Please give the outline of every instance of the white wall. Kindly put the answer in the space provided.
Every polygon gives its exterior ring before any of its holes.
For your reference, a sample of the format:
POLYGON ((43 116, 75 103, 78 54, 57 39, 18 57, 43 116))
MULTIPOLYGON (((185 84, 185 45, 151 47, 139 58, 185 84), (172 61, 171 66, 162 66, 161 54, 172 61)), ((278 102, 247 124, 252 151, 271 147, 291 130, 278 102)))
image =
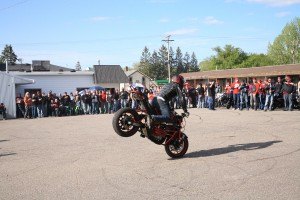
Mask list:
POLYGON ((18 74, 18 76, 35 80, 35 84, 25 85, 20 85, 16 87, 16 93, 21 93, 21 95, 24 95, 24 89, 41 89, 43 93, 44 92, 48 93, 50 90, 54 93, 59 94, 59 93, 68 92, 68 93, 73 92, 77 89, 76 88, 90 87, 94 85, 94 79, 92 74, 82 75, 28 75, 23 75, 18 74))
MULTIPOLYGON (((129 76, 128 75, 129 80, 130 78, 132 79, 132 83, 138 83, 142 84, 143 83, 142 80, 144 76, 145 80, 145 84, 146 88, 150 88, 150 79, 146 76, 145 76, 137 71, 138 72, 135 72, 129 76)), ((126 87, 130 86, 128 85, 130 84, 126 84, 126 87)))
POLYGON ((15 93, 15 86, 14 77, 7 75, 3 74, 5 73, 0 73, 0 103, 4 103, 5 106, 7 110, 7 118, 16 118, 16 110, 15 93))

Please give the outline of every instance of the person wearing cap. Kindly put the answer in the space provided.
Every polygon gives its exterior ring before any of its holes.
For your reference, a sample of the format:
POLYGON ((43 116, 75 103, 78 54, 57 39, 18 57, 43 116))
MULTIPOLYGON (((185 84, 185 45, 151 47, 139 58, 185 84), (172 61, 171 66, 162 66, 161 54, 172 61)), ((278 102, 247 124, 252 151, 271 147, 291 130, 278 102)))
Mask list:
POLYGON ((285 78, 286 82, 283 84, 282 89, 283 96, 284 100, 284 111, 288 111, 286 110, 292 111, 293 109, 293 100, 292 102, 293 95, 296 91, 296 89, 294 85, 291 80, 291 78, 290 76, 286 76, 285 78))

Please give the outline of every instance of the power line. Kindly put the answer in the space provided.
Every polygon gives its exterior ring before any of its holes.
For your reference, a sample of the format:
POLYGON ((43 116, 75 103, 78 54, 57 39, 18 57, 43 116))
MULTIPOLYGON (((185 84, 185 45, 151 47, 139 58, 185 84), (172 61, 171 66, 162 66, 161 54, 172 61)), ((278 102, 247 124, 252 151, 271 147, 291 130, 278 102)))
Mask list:
POLYGON ((0 8, 0 11, 6 10, 17 6, 21 4, 23 4, 31 0, 24 0, 26 1, 22 1, 11 5, 3 8, 0 8))

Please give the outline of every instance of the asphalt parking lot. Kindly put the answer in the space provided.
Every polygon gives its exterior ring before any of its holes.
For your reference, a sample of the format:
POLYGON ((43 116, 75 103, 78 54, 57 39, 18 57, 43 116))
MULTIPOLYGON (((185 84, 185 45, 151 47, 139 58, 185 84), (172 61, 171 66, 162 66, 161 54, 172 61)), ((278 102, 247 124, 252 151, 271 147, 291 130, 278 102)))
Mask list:
POLYGON ((188 118, 185 132, 188 136, 190 145, 185 158, 173 160, 168 157, 163 148, 141 137, 137 134, 129 138, 123 138, 114 133, 111 123, 113 115, 102 115, 82 116, 28 120, 23 119, 0 121, 0 199, 139 199, 267 199, 300 199, 300 111, 291 112, 277 111, 272 112, 220 110, 214 111, 194 109, 190 109, 191 116, 188 118))

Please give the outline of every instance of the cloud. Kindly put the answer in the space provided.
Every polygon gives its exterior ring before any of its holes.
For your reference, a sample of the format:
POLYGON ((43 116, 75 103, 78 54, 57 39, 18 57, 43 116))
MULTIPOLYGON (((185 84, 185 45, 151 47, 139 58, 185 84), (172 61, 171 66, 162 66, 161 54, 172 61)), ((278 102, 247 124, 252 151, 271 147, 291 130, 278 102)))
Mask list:
POLYGON ((179 30, 169 31, 171 32, 167 32, 163 35, 189 35, 197 32, 199 30, 197 29, 177 29, 179 30))
POLYGON ((285 17, 291 14, 290 12, 284 11, 282 12, 280 12, 276 13, 276 17, 281 18, 285 17))
POLYGON ((166 23, 170 22, 170 19, 164 18, 163 18, 159 20, 159 23, 166 23))
POLYGON ((296 4, 300 4, 300 0, 247 0, 247 2, 256 3, 265 4, 271 6, 277 6, 279 7, 284 6, 288 6, 296 4))
POLYGON ((104 16, 96 16, 94 17, 93 17, 89 20, 96 22, 102 21, 106 21, 112 18, 104 16))
POLYGON ((222 21, 217 19, 212 16, 207 16, 204 20, 203 22, 206 24, 210 25, 214 25, 221 24, 224 22, 222 21))

